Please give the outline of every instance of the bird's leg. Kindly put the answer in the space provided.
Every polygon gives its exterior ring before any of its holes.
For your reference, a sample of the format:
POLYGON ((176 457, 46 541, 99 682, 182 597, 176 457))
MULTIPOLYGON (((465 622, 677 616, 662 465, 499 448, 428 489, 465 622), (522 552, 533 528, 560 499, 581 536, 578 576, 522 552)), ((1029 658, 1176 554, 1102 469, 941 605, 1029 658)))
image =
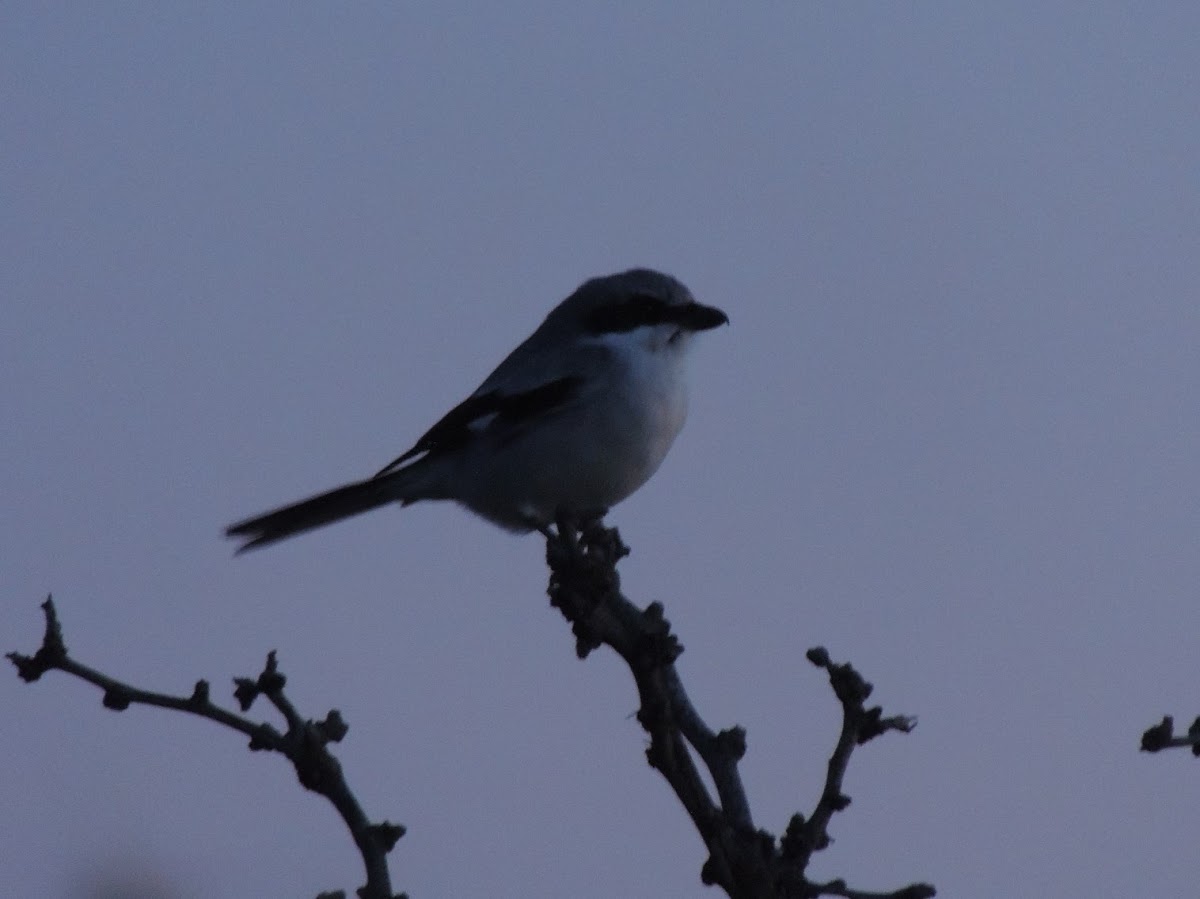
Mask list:
POLYGON ((555 520, 558 539, 573 549, 577 548, 577 541, 579 530, 575 518, 570 511, 561 506, 556 512, 555 520))
POLYGON ((579 529, 581 533, 589 531, 594 528, 603 526, 603 521, 609 510, 606 508, 599 508, 581 516, 579 522, 579 529))

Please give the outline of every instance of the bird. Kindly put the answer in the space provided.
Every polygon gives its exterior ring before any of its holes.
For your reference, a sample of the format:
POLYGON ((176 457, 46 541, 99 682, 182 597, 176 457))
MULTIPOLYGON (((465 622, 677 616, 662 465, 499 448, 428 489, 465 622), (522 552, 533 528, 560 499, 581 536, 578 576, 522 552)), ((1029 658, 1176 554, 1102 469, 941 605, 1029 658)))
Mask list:
POLYGON ((240 540, 239 554, 393 503, 406 506, 424 500, 451 500, 490 522, 516 534, 537 530, 550 537, 552 523, 596 520, 639 488, 656 472, 683 426, 687 412, 686 362, 695 334, 729 323, 725 311, 697 302, 686 286, 674 277, 651 269, 638 268, 587 280, 549 313, 539 327, 507 356, 472 394, 445 414, 406 451, 371 476, 228 526, 225 536, 240 540))

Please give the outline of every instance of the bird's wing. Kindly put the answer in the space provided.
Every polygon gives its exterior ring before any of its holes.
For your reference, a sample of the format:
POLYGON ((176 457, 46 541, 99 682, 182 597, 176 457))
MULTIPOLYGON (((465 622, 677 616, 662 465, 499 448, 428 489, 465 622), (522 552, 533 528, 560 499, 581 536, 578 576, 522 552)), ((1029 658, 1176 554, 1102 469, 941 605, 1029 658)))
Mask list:
POLYGON ((579 395, 584 379, 578 375, 567 375, 518 392, 506 392, 498 388, 477 392, 453 408, 435 424, 407 451, 380 470, 374 477, 386 475, 422 453, 456 449, 474 439, 487 428, 495 423, 501 423, 510 428, 549 414, 568 404, 579 395))
POLYGON ((376 476, 384 475, 423 453, 457 448, 476 438, 492 425, 516 426, 556 411, 585 394, 596 373, 611 363, 610 350, 597 344, 565 344, 539 328, 508 355, 469 397, 450 410, 407 451, 384 467, 376 476))

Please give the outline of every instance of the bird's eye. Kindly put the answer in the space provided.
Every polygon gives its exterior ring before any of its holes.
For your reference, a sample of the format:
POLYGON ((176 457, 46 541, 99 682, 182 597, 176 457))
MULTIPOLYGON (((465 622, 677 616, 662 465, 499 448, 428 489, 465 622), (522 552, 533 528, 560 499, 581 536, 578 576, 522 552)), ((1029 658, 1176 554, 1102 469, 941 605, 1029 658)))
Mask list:
POLYGON ((637 325, 656 324, 662 321, 664 311, 666 304, 659 298, 651 294, 634 294, 627 303, 628 315, 637 325))

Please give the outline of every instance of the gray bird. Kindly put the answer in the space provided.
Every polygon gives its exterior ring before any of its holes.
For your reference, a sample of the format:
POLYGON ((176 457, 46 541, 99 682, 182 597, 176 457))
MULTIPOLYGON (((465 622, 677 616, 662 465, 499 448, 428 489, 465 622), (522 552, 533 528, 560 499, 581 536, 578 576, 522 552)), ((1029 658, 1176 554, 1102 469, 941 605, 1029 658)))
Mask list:
POLYGON ((687 407, 685 360, 694 334, 729 322, 723 311, 697 303, 687 288, 672 276, 646 269, 636 269, 587 281, 549 313, 544 322, 491 373, 472 395, 448 412, 408 450, 373 476, 229 526, 226 535, 243 541, 237 552, 264 546, 396 501, 404 506, 422 500, 452 500, 505 529, 517 532, 543 531, 563 515, 576 522, 598 517, 642 486, 660 465, 684 423, 687 407))

